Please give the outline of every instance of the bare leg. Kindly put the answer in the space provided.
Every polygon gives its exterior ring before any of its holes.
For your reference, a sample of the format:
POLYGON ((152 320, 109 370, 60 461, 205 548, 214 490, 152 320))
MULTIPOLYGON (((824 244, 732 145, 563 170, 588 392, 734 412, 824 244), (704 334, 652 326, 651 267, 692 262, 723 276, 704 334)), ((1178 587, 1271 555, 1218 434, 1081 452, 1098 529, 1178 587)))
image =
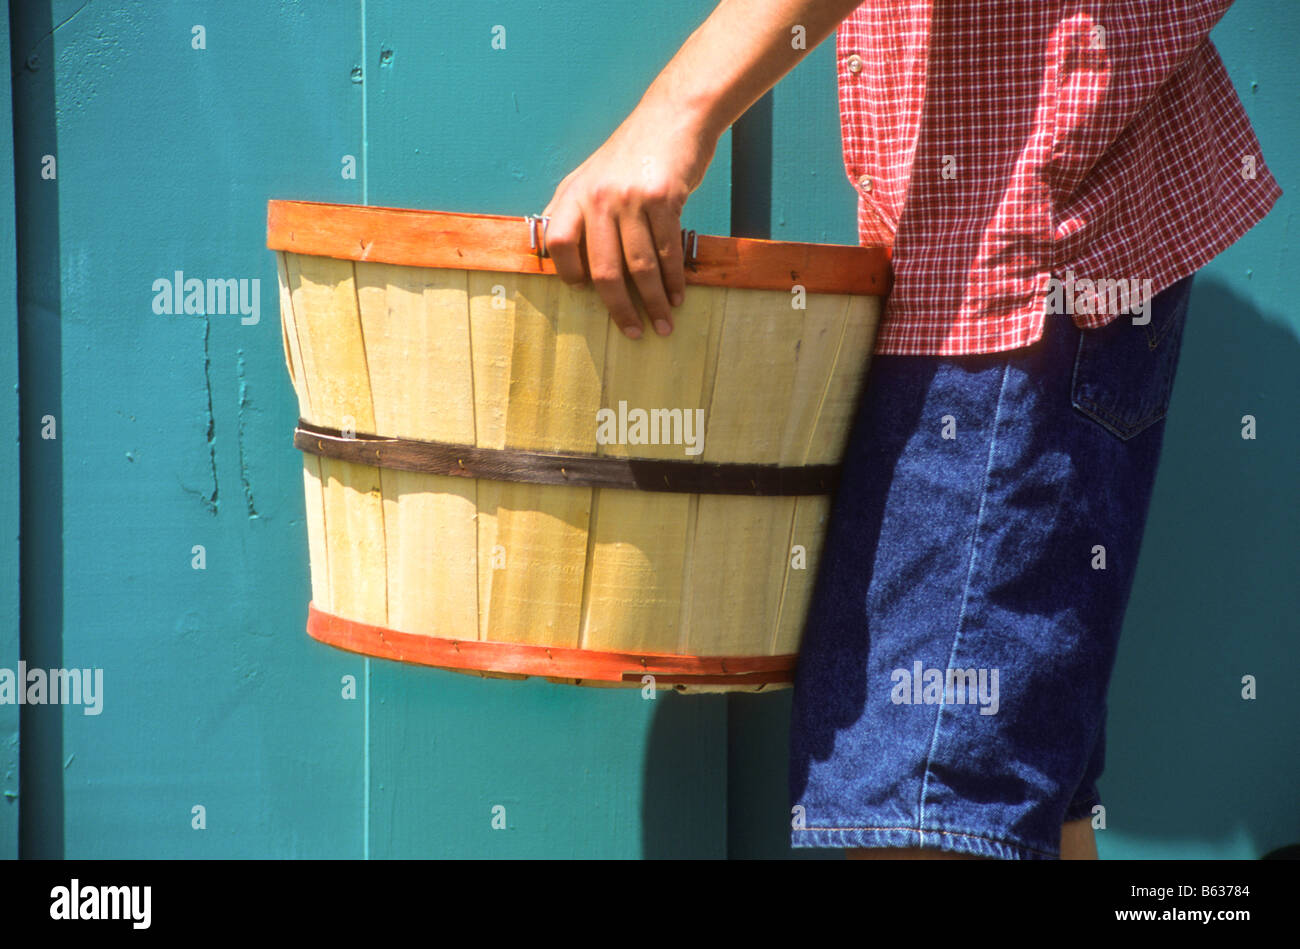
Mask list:
MULTIPOLYGON (((918 848, 851 848, 846 850, 846 859, 875 859, 898 860, 940 859, 989 859, 975 855, 918 848)), ((1061 842, 1061 859, 1097 859, 1097 852, 1090 818, 1084 818, 1063 824, 1061 842)))
POLYGON ((1083 818, 1063 824, 1061 847, 1061 859, 1098 859, 1094 833, 1091 824, 1091 818, 1083 818))

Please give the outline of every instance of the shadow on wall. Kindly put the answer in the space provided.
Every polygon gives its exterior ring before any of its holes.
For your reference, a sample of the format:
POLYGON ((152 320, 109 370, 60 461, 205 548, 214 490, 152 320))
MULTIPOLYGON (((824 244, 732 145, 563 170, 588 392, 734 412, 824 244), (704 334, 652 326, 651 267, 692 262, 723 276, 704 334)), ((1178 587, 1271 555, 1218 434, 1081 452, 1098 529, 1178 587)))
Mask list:
POLYGON ((1196 282, 1149 520, 1111 688, 1107 760, 1100 788, 1114 838, 1099 834, 1102 857, 1191 856, 1255 857, 1300 840, 1300 816, 1295 789, 1300 780, 1300 698, 1292 678, 1300 659, 1295 617, 1300 614, 1300 587, 1296 581, 1296 541, 1300 518, 1295 481, 1300 459, 1300 343, 1279 319, 1268 317, 1214 274, 1203 273, 1196 282), (1257 699, 1243 700, 1243 675, 1257 677, 1257 699), (1244 415, 1256 418, 1256 439, 1242 439, 1244 415))
POLYGON ((725 695, 682 695, 662 690, 656 697, 645 752, 641 812, 642 859, 725 859, 728 817, 726 811, 727 755, 725 695))
POLYGON ((792 691, 784 689, 769 694, 697 695, 661 694, 657 701, 646 751, 642 809, 642 854, 645 859, 712 858, 753 859, 783 857, 806 859, 841 859, 841 851, 790 848, 790 811, 787 769, 792 691))
MULTIPOLYGON (((24 169, 15 192, 17 266, 21 505, 20 524, 20 655, 30 669, 63 668, 63 440, 67 431, 62 409, 62 284, 59 192, 54 180, 31 180, 58 149, 53 16, 49 2, 12 4, 10 14, 14 112, 14 168, 24 169), (54 420, 53 438, 43 438, 46 416, 54 420)), ((60 860, 64 855, 64 792, 63 707, 58 705, 23 705, 19 725, 19 857, 60 860)))
POLYGON ((661 691, 653 714, 646 748, 642 808, 642 855, 644 859, 721 858, 758 858, 839 859, 841 851, 790 847, 790 810, 787 770, 792 690, 782 689, 769 694, 687 695, 661 691))

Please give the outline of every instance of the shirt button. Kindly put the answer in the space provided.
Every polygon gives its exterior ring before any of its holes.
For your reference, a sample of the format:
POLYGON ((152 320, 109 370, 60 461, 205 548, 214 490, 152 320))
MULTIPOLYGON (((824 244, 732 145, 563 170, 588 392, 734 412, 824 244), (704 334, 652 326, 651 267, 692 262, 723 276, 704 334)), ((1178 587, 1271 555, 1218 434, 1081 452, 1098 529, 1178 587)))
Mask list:
POLYGON ((858 180, 858 184, 864 191, 869 192, 872 190, 873 184, 873 179, 868 175, 862 175, 858 180))
POLYGON ((856 74, 860 73, 863 67, 863 60, 859 55, 853 54, 848 58, 847 65, 850 72, 856 74))

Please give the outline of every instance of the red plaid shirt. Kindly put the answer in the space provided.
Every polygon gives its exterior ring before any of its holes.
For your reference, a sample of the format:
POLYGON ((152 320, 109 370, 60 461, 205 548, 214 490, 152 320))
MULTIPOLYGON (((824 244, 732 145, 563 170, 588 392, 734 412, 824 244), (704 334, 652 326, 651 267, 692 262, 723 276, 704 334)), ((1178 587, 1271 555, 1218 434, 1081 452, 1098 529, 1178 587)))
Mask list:
POLYGON ((994 352, 1026 346, 1039 338, 1047 315, 1067 312, 1079 327, 1101 327, 1123 310, 1113 292, 1156 293, 1204 265, 1262 219, 1282 192, 1261 158, 1257 140, 1208 33, 1233 0, 867 0, 841 24, 837 37, 837 62, 845 169, 859 195, 859 241, 892 244, 895 282, 874 347, 877 353, 953 355, 994 352))

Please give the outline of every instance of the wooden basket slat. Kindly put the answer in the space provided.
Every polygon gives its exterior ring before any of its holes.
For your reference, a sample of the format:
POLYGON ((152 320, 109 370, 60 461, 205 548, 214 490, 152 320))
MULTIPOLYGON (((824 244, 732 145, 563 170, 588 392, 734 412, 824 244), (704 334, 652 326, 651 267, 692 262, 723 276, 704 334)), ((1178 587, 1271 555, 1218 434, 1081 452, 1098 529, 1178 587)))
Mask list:
POLYGON ((312 420, 318 424, 361 432, 375 432, 375 422, 370 392, 364 340, 358 311, 353 264, 345 261, 288 255, 287 268, 294 313, 304 315, 297 321, 298 337, 305 376, 310 381, 312 420))
POLYGON ((473 480, 386 469, 381 471, 389 625, 394 629, 450 638, 473 638, 478 625, 478 564, 477 489, 473 480))
MULTIPOLYGON (((296 321, 297 335, 306 379, 310 380, 313 420, 326 426, 372 432, 375 426, 363 334, 357 304, 354 269, 352 262, 288 255, 286 271, 296 321)), ((386 572, 376 567, 386 562, 379 469, 323 458, 320 462, 324 517, 324 542, 332 609, 363 621, 378 624, 387 622, 386 572)))
MULTIPOLYGON (((821 463, 838 459, 843 449, 843 441, 860 396, 860 388, 870 357, 879 309, 876 299, 838 296, 809 297, 803 345, 800 352, 801 368, 815 363, 821 390, 814 415, 788 420, 783 464, 821 463)), ((815 582, 831 503, 824 497, 799 497, 796 501, 776 626, 768 654, 776 655, 797 651, 815 582), (801 568, 794 568, 796 545, 802 548, 801 568)), ((817 385, 809 385, 809 391, 816 391, 817 385)))
POLYGON ((599 493, 591 536, 590 574, 580 647, 597 650, 674 653, 678 645, 678 627, 684 583, 683 559, 688 529, 689 495, 601 489, 599 493))
MULTIPOLYGON (((509 359, 475 361, 476 392, 506 392, 504 425, 488 431, 493 447, 590 452, 595 448, 595 412, 599 405, 608 317, 591 303, 590 295, 575 292, 555 278, 528 275, 492 274, 470 280, 474 352, 498 347, 509 359), (479 367, 487 372, 485 383, 479 384, 479 367)), ((484 639, 507 642, 531 642, 570 647, 579 642, 592 489, 480 481, 478 496, 479 513, 492 512, 479 531, 480 634, 484 639)))
MULTIPOLYGON (((700 612, 694 612, 697 603, 696 540, 699 528, 701 496, 692 494, 687 515, 687 531, 683 561, 683 596, 679 624, 677 654, 691 655, 696 622, 701 626, 700 636, 707 638, 717 621, 717 615, 712 603, 699 599, 700 612)), ((708 446, 712 407, 718 365, 722 349, 725 320, 730 290, 723 289, 712 292, 708 297, 711 308, 708 334, 704 349, 704 374, 700 396, 699 407, 705 410, 705 445, 708 446)))
MULTIPOLYGON (((375 414, 375 431, 402 437, 468 443, 474 440, 473 378, 471 369, 467 275, 464 271, 399 267, 382 264, 355 264, 358 302, 375 414)), ((397 470, 381 470, 388 612, 392 628, 454 638, 478 627, 476 493, 473 481, 397 470)))
POLYGON ((324 486, 321 474, 321 457, 308 453, 303 453, 303 471, 305 502, 305 517, 309 549, 309 566, 313 601, 321 610, 334 613, 326 545, 324 486))
MULTIPOLYGON (((684 570, 690 511, 689 496, 618 490, 598 490, 589 545, 587 589, 584 604, 584 623, 580 646, 591 649, 626 649, 673 653, 678 648, 681 603, 686 581, 684 570)), ((700 407, 707 368, 705 361, 711 323, 718 314, 717 292, 688 286, 682 306, 675 312, 675 330, 669 339, 651 333, 636 341, 614 331, 608 335, 600 407, 618 414, 620 401, 630 409, 679 409, 688 412, 700 407)), ((594 446, 598 454, 619 457, 689 458, 683 445, 670 443, 631 445, 616 442, 594 446)), ((599 315, 609 324, 608 314, 602 310, 599 315)))
POLYGON ((504 275, 498 284, 515 285, 507 304, 512 308, 511 364, 507 404, 506 447, 532 450, 590 452, 595 450, 595 412, 599 406, 609 317, 592 304, 591 294, 578 293, 556 278, 527 275, 504 275))
MULTIPOLYGON (((790 535, 794 498, 770 498, 701 496, 694 525, 691 618, 687 652, 697 655, 765 654, 776 626, 784 573, 784 548, 790 535), (746 577, 742 590, 737 590, 736 577, 746 577)), ((755 461, 768 464, 779 462, 786 410, 794 396, 798 353, 802 330, 802 311, 791 311, 788 295, 732 288, 726 294, 702 460, 717 462, 755 461)))
POLYGON ((796 499, 790 541, 786 551, 786 560, 776 627, 768 651, 771 656, 797 652, 812 592, 816 579, 822 544, 829 515, 830 501, 824 497, 801 497, 796 499), (803 565, 800 570, 793 567, 795 544, 803 548, 803 565))
POLYGON ((806 459, 809 464, 834 463, 841 458, 851 425, 859 404, 882 309, 882 300, 874 297, 853 297, 849 305, 843 338, 835 358, 834 369, 813 430, 806 459))
POLYGON ((837 296, 810 296, 806 302, 806 310, 798 311, 801 324, 797 344, 795 369, 789 406, 783 420, 778 460, 783 465, 806 465, 814 433, 834 371, 836 356, 843 341, 851 297, 837 296))
MULTIPOLYGON (((326 544, 325 493, 321 470, 322 459, 315 455, 303 453, 304 508, 309 552, 309 565, 313 602, 322 610, 333 611, 326 544)), ((309 379, 303 362, 299 339, 300 327, 293 306, 287 258, 292 256, 279 251, 276 255, 283 343, 301 417, 312 417, 313 413, 310 397, 309 379)))
POLYGON ((708 423, 703 460, 713 462, 749 462, 771 464, 779 462, 786 410, 792 399, 803 320, 801 311, 791 311, 784 294, 734 289, 726 292, 720 343, 707 415, 708 423))
POLYGON ((399 437, 472 444, 475 437, 467 275, 464 271, 405 268, 381 264, 357 263, 356 268, 357 294, 376 425, 372 432, 399 437))
MULTIPOLYGON (((437 441, 473 442, 473 382, 469 360, 469 321, 467 279, 464 272, 356 263, 356 290, 372 394, 376 432, 437 441)), ((477 625, 477 527, 474 523, 474 482, 383 468, 380 474, 386 566, 386 598, 390 627, 439 636, 460 636, 477 625)))
POLYGON ((699 497, 693 552, 691 634, 686 653, 694 655, 767 655, 778 614, 795 498, 762 498, 739 496, 703 495, 699 497))
POLYGON ((576 647, 578 642, 591 490, 482 480, 477 483, 480 614, 481 639, 576 647), (504 566, 496 566, 496 552, 503 558, 504 566))
POLYGON ((388 626, 386 570, 380 568, 386 561, 386 542, 384 532, 383 503, 380 469, 329 458, 320 458, 324 494, 325 541, 332 609, 338 614, 374 625, 388 626))
POLYGON ((313 416, 308 383, 308 377, 303 364, 298 336, 299 330, 293 309, 292 298, 287 267, 286 254, 278 251, 276 257, 282 332, 287 366, 298 403, 300 416, 305 418, 313 416))

